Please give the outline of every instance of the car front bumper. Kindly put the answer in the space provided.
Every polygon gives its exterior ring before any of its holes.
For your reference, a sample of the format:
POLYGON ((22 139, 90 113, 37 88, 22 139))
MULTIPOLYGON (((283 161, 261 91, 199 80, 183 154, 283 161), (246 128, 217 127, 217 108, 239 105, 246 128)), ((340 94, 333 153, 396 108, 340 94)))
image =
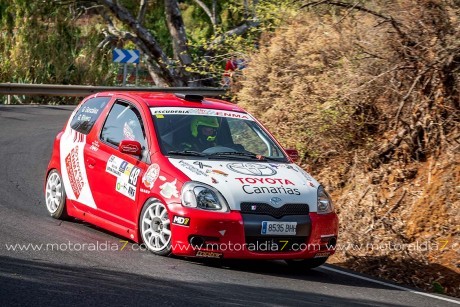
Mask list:
POLYGON ((310 213, 306 215, 288 215, 277 219, 268 215, 243 214, 238 211, 232 211, 228 213, 214 212, 183 207, 179 204, 170 204, 169 208, 171 216, 172 243, 172 252, 176 255, 192 257, 247 259, 303 259, 319 257, 327 257, 335 252, 335 247, 338 231, 338 218, 335 213, 320 215, 316 213, 310 213), (297 222, 296 236, 261 235, 262 221, 297 222))

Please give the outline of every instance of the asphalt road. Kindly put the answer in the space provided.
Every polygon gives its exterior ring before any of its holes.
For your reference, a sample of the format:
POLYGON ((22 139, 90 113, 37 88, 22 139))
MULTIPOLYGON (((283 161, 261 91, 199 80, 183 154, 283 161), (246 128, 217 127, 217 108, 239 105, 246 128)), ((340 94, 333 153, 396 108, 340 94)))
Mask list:
POLYGON ((45 208, 43 190, 44 175, 51 152, 54 137, 63 126, 71 112, 70 107, 26 106, 0 106, 0 306, 11 305, 72 305, 99 306, 136 304, 140 305, 266 305, 371 306, 458 306, 459 300, 445 301, 446 296, 431 297, 341 274, 322 267, 305 273, 290 270, 282 261, 253 262, 235 261, 219 265, 187 259, 159 257, 145 251, 133 250, 132 242, 124 246, 121 238, 85 223, 77 221, 63 222, 50 218, 45 208), (29 245, 28 250, 12 250, 16 243, 29 245), (46 250, 47 244, 58 244, 61 250, 46 250))

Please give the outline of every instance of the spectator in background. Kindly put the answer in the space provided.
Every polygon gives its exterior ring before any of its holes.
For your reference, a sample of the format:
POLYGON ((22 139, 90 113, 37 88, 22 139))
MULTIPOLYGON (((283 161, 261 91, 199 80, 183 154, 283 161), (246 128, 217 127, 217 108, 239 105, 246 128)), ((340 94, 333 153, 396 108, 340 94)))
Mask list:
POLYGON ((228 59, 225 66, 225 70, 223 76, 223 82, 222 82, 224 87, 227 87, 231 85, 232 75, 234 71, 238 68, 238 64, 237 61, 236 56, 232 55, 230 59, 228 59))
POLYGON ((241 71, 242 70, 245 68, 246 68, 247 64, 246 60, 244 58, 240 58, 236 60, 237 69, 241 71))

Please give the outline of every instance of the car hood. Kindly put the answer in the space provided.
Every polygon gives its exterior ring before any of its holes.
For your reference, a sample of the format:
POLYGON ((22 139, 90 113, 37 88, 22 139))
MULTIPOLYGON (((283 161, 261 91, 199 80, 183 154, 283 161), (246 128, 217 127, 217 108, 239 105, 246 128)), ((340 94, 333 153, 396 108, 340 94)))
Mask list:
POLYGON ((289 203, 304 204, 308 204, 311 212, 317 212, 317 191, 319 183, 300 167, 294 164, 280 163, 252 162, 236 161, 177 159, 169 158, 170 162, 192 180, 204 183, 214 187, 224 196, 228 203, 231 210, 240 210, 240 205, 242 202, 253 203, 267 203, 277 208, 289 203))

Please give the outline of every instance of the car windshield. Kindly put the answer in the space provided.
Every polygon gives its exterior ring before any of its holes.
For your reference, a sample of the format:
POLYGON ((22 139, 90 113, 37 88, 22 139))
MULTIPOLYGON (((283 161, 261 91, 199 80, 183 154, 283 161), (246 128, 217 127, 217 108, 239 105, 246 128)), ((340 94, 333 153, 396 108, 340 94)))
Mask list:
POLYGON ((250 160, 269 161, 288 162, 287 158, 276 143, 252 117, 245 113, 218 110, 194 108, 155 107, 151 109, 154 124, 162 152, 165 156, 191 156, 198 159, 217 159, 250 160))

